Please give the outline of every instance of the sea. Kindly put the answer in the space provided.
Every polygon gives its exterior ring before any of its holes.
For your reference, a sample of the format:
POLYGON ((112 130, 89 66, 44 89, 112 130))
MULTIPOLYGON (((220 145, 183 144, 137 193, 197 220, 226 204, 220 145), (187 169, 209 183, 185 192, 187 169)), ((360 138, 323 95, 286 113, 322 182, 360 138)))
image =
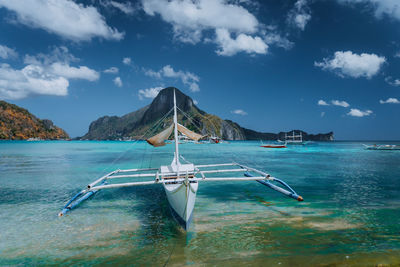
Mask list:
POLYGON ((196 164, 207 164, 237 162, 262 170, 286 182, 304 198, 304 202, 298 202, 254 181, 200 182, 191 227, 186 233, 173 217, 163 188, 160 184, 136 187, 101 190, 93 197, 62 217, 57 216, 67 201, 89 183, 115 169, 159 167, 171 163, 173 155, 173 145, 155 148, 142 141, 0 141, 0 266, 74 265, 83 266, 109 265, 114 266, 367 266, 400 266, 400 151, 380 151, 366 150, 363 145, 373 142, 312 142, 302 146, 294 145, 284 149, 263 149, 257 141, 239 141, 216 144, 181 144, 180 151, 185 159, 196 164))

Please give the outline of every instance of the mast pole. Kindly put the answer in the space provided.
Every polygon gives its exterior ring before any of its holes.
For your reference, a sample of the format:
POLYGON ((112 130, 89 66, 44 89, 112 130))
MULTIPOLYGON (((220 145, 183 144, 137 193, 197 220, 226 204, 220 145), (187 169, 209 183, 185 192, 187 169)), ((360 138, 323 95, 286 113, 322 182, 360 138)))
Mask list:
POLYGON ((174 90, 174 128, 175 146, 175 162, 178 167, 179 163, 179 154, 178 137, 177 120, 177 114, 176 99, 175 88, 174 90))

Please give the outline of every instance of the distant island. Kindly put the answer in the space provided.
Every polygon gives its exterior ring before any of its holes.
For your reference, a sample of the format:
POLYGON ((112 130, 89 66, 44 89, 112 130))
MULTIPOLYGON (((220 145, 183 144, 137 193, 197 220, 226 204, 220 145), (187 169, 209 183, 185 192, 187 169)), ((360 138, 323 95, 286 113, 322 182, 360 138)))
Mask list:
MULTIPOLYGON (((121 117, 115 116, 104 116, 94 121, 90 124, 88 133, 81 137, 76 138, 82 140, 118 140, 143 139, 144 134, 151 132, 150 128, 166 114, 173 107, 173 90, 176 89, 177 105, 184 113, 188 114, 191 119, 191 121, 182 115, 178 116, 183 125, 190 129, 205 135, 209 134, 217 136, 225 140, 284 140, 285 132, 275 133, 263 133, 241 127, 239 124, 229 120, 224 120, 215 115, 209 114, 198 108, 190 97, 173 87, 169 87, 160 91, 156 98, 148 105, 136 111, 127 114, 121 117)), ((303 131, 295 130, 296 134, 302 132, 303 140, 312 141, 333 141, 333 132, 322 134, 309 134, 303 131)), ((171 123, 172 118, 166 121, 158 127, 163 128, 171 123)), ((293 130, 286 133, 291 134, 293 130)))
POLYGON ((49 140, 70 139, 69 135, 62 129, 54 125, 51 120, 44 119, 42 120, 38 118, 25 109, 13 104, 8 103, 4 101, 0 101, 0 139, 13 140, 25 140, 29 139, 38 140, 49 140))
MULTIPOLYGON (((173 87, 169 87, 160 91, 156 98, 148 105, 136 111, 132 112, 120 117, 116 116, 104 116, 94 121, 90 124, 88 133, 81 137, 74 138, 80 140, 120 140, 143 139, 143 135, 151 133, 151 127, 158 121, 172 108, 173 98, 173 89, 176 89, 177 103, 178 107, 191 118, 190 120, 180 114, 178 118, 182 123, 186 127, 197 132, 217 136, 225 140, 284 140, 286 134, 290 135, 293 131, 297 134, 301 133, 304 141, 334 141, 333 132, 314 134, 309 134, 301 130, 293 130, 288 132, 270 133, 256 131, 242 127, 238 124, 230 120, 224 120, 215 115, 209 114, 198 108, 190 97, 173 87)), ((54 125, 52 121, 47 119, 42 120, 38 118, 25 109, 13 104, 8 103, 4 101, 0 101, 0 140, 61 140, 70 139, 69 135, 62 129, 54 125)), ((157 127, 163 128, 173 121, 171 117, 162 124, 157 127)))

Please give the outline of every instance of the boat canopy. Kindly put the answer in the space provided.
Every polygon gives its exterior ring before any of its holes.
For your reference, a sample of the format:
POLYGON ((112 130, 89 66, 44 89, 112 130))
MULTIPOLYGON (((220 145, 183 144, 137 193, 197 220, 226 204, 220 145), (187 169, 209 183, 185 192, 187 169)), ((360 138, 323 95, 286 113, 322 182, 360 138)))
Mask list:
MULTIPOLYGON (((164 146, 165 144, 165 140, 168 139, 172 132, 174 128, 174 124, 171 124, 168 128, 154 136, 153 136, 146 140, 147 142, 155 147, 164 146)), ((205 137, 188 129, 182 125, 178 123, 177 126, 177 130, 189 138, 195 141, 197 141, 203 137, 205 137)))
POLYGON ((168 128, 154 136, 146 140, 147 142, 155 147, 163 146, 165 145, 165 141, 171 134, 174 128, 174 124, 171 124, 168 128))
POLYGON ((191 139, 195 141, 197 141, 203 137, 205 137, 188 129, 182 125, 178 123, 177 125, 178 131, 185 135, 191 139))

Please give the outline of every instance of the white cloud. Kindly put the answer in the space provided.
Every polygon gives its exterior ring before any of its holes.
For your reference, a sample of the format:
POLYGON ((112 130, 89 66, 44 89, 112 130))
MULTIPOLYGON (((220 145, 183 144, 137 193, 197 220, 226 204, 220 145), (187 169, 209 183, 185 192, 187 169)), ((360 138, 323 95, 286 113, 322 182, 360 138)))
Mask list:
POLYGON ((224 29, 216 29, 216 42, 220 48, 216 52, 218 55, 229 56, 235 55, 237 53, 243 51, 250 54, 254 53, 257 54, 266 54, 268 50, 268 46, 259 36, 253 37, 249 35, 241 33, 234 40, 228 30, 224 29))
POLYGON ((67 79, 63 77, 57 76, 47 72, 43 67, 35 65, 28 65, 20 70, 11 68, 8 64, 2 64, 0 67, 0 98, 7 99, 19 99, 24 98, 32 94, 64 96, 68 94, 68 89, 69 83, 67 79))
POLYGON ((394 86, 400 86, 400 79, 396 79, 392 80, 394 79, 390 76, 389 76, 385 78, 385 80, 389 85, 394 86))
POLYGON ((325 106, 329 106, 329 105, 326 101, 322 100, 319 100, 318 103, 318 105, 325 106))
POLYGON ((125 34, 116 29, 108 26, 104 18, 94 6, 85 6, 82 4, 78 4, 71 0, 31 0, 15 1, 0 1, 0 6, 16 13, 16 21, 27 26, 35 28, 40 28, 68 39, 76 41, 88 41, 96 37, 113 40, 121 40, 125 34))
POLYGON ((95 81, 99 79, 100 75, 98 72, 85 66, 79 66, 78 68, 69 66, 69 65, 65 63, 55 62, 49 66, 49 70, 47 70, 53 74, 66 78, 71 79, 82 79, 90 81, 95 81))
POLYGON ((18 56, 17 52, 15 50, 3 45, 0 45, 0 58, 4 59, 15 58, 18 56))
POLYGON ((104 73, 117 74, 119 71, 120 70, 116 67, 111 67, 103 71, 104 73))
POLYGON ((200 103, 196 100, 193 100, 193 102, 196 106, 197 105, 200 103))
POLYGON ((131 64, 131 58, 129 57, 124 57, 126 58, 123 58, 122 62, 124 63, 122 64, 129 65, 131 64))
POLYGON ((355 117, 362 117, 371 115, 373 112, 370 110, 362 111, 358 109, 351 109, 350 112, 347 113, 347 115, 355 117))
POLYGON ((369 8, 374 9, 376 18, 380 18, 384 15, 391 17, 395 19, 400 20, 400 5, 398 0, 338 0, 339 2, 349 4, 366 4, 369 8))
POLYGON ((223 0, 154 0, 142 0, 142 4, 144 12, 151 16, 160 15, 162 19, 172 25, 174 36, 176 40, 186 43, 195 44, 202 41, 207 42, 211 40, 221 48, 217 50, 218 54, 231 56, 242 51, 255 54, 266 54, 268 46, 265 39, 269 39, 270 42, 274 41, 278 44, 285 45, 282 37, 279 43, 276 37, 262 32, 264 25, 260 24, 256 17, 245 8, 240 5, 241 1, 231 2, 223 0), (211 38, 204 38, 205 32, 210 31, 216 34, 211 38), (232 39, 231 35, 235 36, 232 39))
POLYGON ((304 31, 305 27, 311 18, 311 14, 310 9, 309 9, 307 0, 298 0, 295 4, 294 6, 289 12, 287 19, 288 23, 293 26, 298 28, 299 29, 304 31))
POLYGON ((146 74, 147 76, 159 79, 163 78, 162 77, 162 70, 157 72, 158 71, 154 71, 150 69, 148 70, 144 69, 145 76, 146 74))
POLYGON ((141 89, 140 88, 139 93, 138 95, 140 100, 143 100, 145 98, 151 98, 151 99, 155 98, 158 94, 163 88, 164 87, 153 87, 155 88, 141 89))
POLYGON ((294 43, 290 41, 285 37, 284 37, 279 34, 271 32, 267 33, 264 33, 264 40, 267 45, 272 46, 270 45, 275 45, 279 47, 283 48, 287 50, 291 49, 294 45, 294 43))
POLYGON ((245 116, 243 115, 248 115, 248 113, 241 109, 237 109, 230 112, 233 114, 240 115, 245 116))
POLYGON ((16 69, 7 64, 0 65, 0 98, 9 99, 19 99, 27 97, 31 95, 50 95, 63 96, 68 95, 69 79, 82 79, 92 81, 98 80, 100 75, 99 73, 85 66, 74 67, 69 65, 71 62, 80 60, 69 53, 67 47, 57 47, 49 54, 39 54, 35 56, 26 55, 24 61, 26 66, 21 69, 16 69))
POLYGON ((345 108, 350 106, 350 104, 345 101, 333 100, 331 101, 332 105, 334 105, 344 107, 345 107, 345 108))
POLYGON ((102 1, 101 4, 106 7, 110 7, 110 6, 115 8, 128 15, 130 15, 134 14, 135 10, 136 9, 132 6, 131 2, 127 2, 125 3, 109 0, 107 1, 102 1))
POLYGON ((122 81, 120 77, 116 77, 113 81, 116 86, 120 87, 124 86, 123 85, 122 81))
POLYGON ((188 86, 189 86, 190 91, 195 92, 201 91, 198 84, 200 80, 198 76, 193 73, 187 71, 183 71, 181 70, 175 71, 170 65, 166 65, 160 70, 159 71, 149 70, 144 69, 145 75, 155 78, 160 79, 164 77, 171 78, 175 78, 180 79, 182 83, 188 86))
POLYGON ((322 62, 315 62, 314 65, 323 69, 331 71, 342 77, 346 76, 356 78, 363 77, 370 78, 378 73, 381 67, 386 61, 385 57, 380 57, 375 54, 371 54, 363 53, 359 55, 354 53, 350 51, 336 51, 332 59, 324 58, 322 62))
POLYGON ((395 53, 394 57, 399 58, 400 58, 400 50, 399 52, 395 53))
POLYGON ((379 101, 381 105, 382 104, 390 104, 388 103, 393 104, 400 104, 400 101, 396 98, 389 98, 386 100, 381 100, 379 101))
POLYGON ((25 55, 24 59, 24 63, 27 64, 38 64, 49 65, 55 62, 62 62, 64 63, 77 62, 80 60, 74 56, 69 52, 68 48, 64 46, 59 46, 61 47, 54 47, 49 54, 40 53, 34 56, 29 55, 25 55))
POLYGON ((142 3, 144 11, 149 15, 153 16, 157 13, 162 17, 164 21, 171 23, 174 27, 175 35, 179 38, 181 34, 185 31, 195 35, 200 34, 203 30, 210 29, 224 28, 229 30, 250 33, 255 33, 259 24, 255 16, 250 13, 242 6, 234 4, 229 4, 222 0, 201 0, 197 1, 187 0, 172 0, 168 1, 164 0, 143 0, 142 3), (196 31, 200 31, 200 33, 196 33, 196 31))

